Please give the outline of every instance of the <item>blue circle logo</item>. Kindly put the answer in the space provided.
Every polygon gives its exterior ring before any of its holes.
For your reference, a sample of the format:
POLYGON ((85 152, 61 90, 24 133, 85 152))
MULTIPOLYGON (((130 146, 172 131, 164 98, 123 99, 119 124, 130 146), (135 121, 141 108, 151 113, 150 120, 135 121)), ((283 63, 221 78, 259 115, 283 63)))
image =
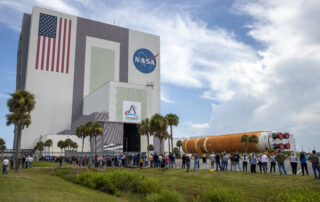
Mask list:
POLYGON ((139 49, 134 53, 133 58, 133 62, 136 68, 141 72, 147 74, 153 72, 156 67, 156 58, 158 55, 159 54, 155 55, 152 52, 147 49, 141 48, 143 49, 139 49))

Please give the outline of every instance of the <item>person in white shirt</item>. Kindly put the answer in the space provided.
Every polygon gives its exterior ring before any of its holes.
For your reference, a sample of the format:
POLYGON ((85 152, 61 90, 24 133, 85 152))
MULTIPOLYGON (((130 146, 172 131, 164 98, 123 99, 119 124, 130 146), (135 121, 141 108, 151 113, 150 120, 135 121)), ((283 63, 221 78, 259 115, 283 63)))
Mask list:
POLYGON ((265 173, 267 173, 267 164, 268 160, 269 160, 267 155, 265 154, 267 153, 264 153, 261 158, 263 171, 265 173))
POLYGON ((33 160, 32 156, 29 156, 28 158, 29 164, 29 168, 32 168, 32 164, 33 160))
POLYGON ((7 167, 9 163, 9 161, 6 156, 5 159, 3 161, 3 173, 1 174, 5 175, 3 174, 8 174, 7 171, 7 167))
POLYGON ((292 152, 290 159, 290 161, 292 169, 292 174, 295 175, 297 174, 297 158, 294 152, 292 152))

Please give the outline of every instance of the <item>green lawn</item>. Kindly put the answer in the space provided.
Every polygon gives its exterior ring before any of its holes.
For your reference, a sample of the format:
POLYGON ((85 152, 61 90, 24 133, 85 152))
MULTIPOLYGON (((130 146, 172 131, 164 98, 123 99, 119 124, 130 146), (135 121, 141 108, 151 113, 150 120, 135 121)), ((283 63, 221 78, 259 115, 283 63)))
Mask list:
MULTIPOLYGON (((313 176, 280 176, 276 174, 256 174, 237 172, 210 172, 206 170, 201 170, 196 172, 192 171, 188 173, 181 169, 171 169, 164 172, 160 169, 137 169, 107 168, 104 172, 109 172, 112 170, 119 169, 145 176, 145 177, 154 179, 160 182, 161 186, 168 190, 176 190, 181 196, 183 201, 193 201, 202 198, 208 192, 217 188, 228 193, 236 193, 242 197, 245 201, 281 201, 294 201, 291 199, 296 199, 296 201, 309 201, 313 198, 317 201, 320 197, 320 182, 315 180, 313 176)), ((46 201, 115 201, 120 200, 137 201, 141 200, 137 196, 128 194, 121 195, 121 198, 114 197, 106 193, 75 184, 56 176, 53 168, 40 168, 43 167, 56 167, 59 165, 55 163, 42 162, 33 164, 38 167, 31 169, 21 170, 19 174, 15 174, 11 169, 8 176, 1 175, 0 180, 0 200, 5 199, 11 201, 37 201, 41 200, 46 201)), ((72 165, 64 164, 64 167, 72 169, 72 165)))
POLYGON ((56 176, 53 169, 47 168, 38 168, 34 167, 36 168, 20 170, 19 174, 15 174, 13 170, 9 170, 9 175, 0 175, 0 201, 69 201, 125 201, 125 200, 117 198, 111 195, 69 182, 63 179, 56 176))
MULTIPOLYGON (((279 200, 281 194, 285 194, 294 195, 294 198, 299 198, 307 195, 315 197, 316 201, 320 200, 320 182, 315 180, 313 175, 311 176, 281 176, 277 174, 263 174, 259 173, 255 174, 239 172, 210 172, 207 170, 201 170, 196 172, 192 171, 187 173, 181 169, 172 169, 164 172, 159 169, 125 169, 131 172, 135 172, 147 177, 155 179, 161 182, 162 185, 170 190, 176 190, 181 194, 185 201, 191 201, 202 197, 207 192, 215 188, 221 189, 231 193, 238 193, 247 201, 272 201, 279 200)), ((107 172, 115 168, 110 168, 105 171, 107 172)))

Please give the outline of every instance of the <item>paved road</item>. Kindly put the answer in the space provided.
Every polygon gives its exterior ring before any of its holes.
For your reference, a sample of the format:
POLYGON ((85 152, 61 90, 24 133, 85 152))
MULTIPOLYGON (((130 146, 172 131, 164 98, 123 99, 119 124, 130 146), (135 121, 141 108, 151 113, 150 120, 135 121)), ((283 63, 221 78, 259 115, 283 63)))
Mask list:
MULTIPOLYGON (((285 166, 287 173, 291 175, 292 173, 292 171, 291 166, 289 160, 285 161, 285 166)), ((313 172, 312 167, 310 162, 309 161, 307 165, 309 174, 313 176, 313 172)), ((182 167, 182 161, 181 159, 177 159, 176 162, 177 167, 180 168, 182 167)), ((297 172, 298 175, 302 175, 302 172, 300 163, 298 163, 297 172)), ((211 165, 209 159, 207 159, 207 166, 209 170, 211 165)), ((192 170, 194 166, 194 162, 192 159, 191 162, 190 169, 192 170)), ((200 161, 200 169, 203 169, 202 160, 201 158, 200 161)), ((276 173, 279 173, 278 165, 276 165, 275 169, 276 173)), ((270 163, 268 163, 268 172, 270 172, 270 163)), ((258 173, 260 170, 258 164, 256 169, 258 173)), ((228 170, 230 170, 230 160, 228 163, 228 170)), ((250 172, 250 164, 248 164, 248 172, 250 172)), ((242 168, 242 161, 240 164, 241 170, 242 168)), ((237 169, 238 171, 238 168, 237 169)))

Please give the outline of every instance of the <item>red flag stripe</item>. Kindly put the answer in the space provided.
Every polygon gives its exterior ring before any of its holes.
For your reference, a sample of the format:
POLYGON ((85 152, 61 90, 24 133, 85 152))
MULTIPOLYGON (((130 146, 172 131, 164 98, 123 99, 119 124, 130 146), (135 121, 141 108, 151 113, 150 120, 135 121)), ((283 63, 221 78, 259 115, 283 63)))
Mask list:
POLYGON ((55 53, 55 48, 56 38, 53 38, 53 43, 52 58, 51 71, 54 71, 54 67, 55 53))
POLYGON ((58 46, 57 59, 56 68, 56 72, 59 72, 59 64, 60 50, 61 35, 62 18, 60 18, 59 29, 58 42, 58 46))
POLYGON ((46 42, 46 38, 44 35, 43 38, 42 50, 41 65, 41 69, 42 71, 44 67, 44 63, 45 51, 46 42))
POLYGON ((39 61, 39 57, 40 45, 40 41, 41 37, 42 36, 38 35, 37 49, 36 60, 36 64, 35 69, 38 69, 39 61))
POLYGON ((68 75, 69 71, 69 61, 70 49, 70 45, 71 31, 71 26, 72 22, 73 21, 69 20, 69 24, 68 35, 68 42, 67 57, 66 72, 68 75))
POLYGON ((46 71, 50 70, 49 69, 49 65, 50 55, 51 42, 51 38, 49 37, 48 37, 48 47, 47 51, 46 66, 46 71))
POLYGON ((65 72, 64 71, 64 64, 65 60, 64 62, 65 56, 65 47, 66 33, 67 23, 67 19, 64 19, 64 29, 63 40, 62 59, 61 73, 65 72))

